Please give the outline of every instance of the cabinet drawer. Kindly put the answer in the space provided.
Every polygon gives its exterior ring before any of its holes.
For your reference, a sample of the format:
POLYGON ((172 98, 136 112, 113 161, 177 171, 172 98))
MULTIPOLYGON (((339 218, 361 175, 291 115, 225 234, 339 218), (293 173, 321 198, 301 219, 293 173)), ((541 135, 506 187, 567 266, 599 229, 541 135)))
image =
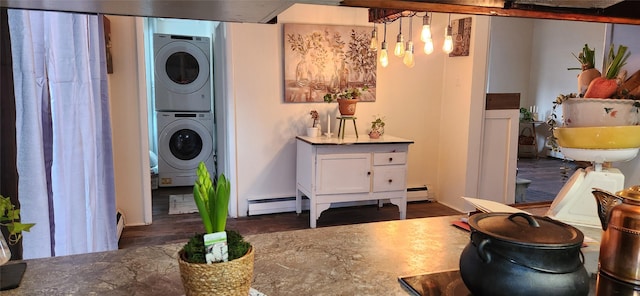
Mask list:
POLYGON ((379 166, 374 168, 373 189, 374 192, 394 191, 406 189, 406 165, 396 165, 394 166, 379 166))
POLYGON ((404 164, 406 163, 407 153, 405 152, 392 152, 388 153, 374 153, 374 165, 391 165, 404 164))

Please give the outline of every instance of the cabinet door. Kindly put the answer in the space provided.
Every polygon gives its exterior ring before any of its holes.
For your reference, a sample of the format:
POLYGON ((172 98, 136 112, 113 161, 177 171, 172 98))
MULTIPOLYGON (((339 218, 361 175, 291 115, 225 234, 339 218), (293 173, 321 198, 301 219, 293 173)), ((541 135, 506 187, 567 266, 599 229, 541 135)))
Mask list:
POLYGON ((359 193, 365 193, 370 191, 371 159, 371 153, 359 153, 355 154, 351 154, 317 155, 317 188, 316 192, 319 194, 359 193))
POLYGON ((516 170, 517 158, 518 122, 519 110, 487 110, 485 114, 484 127, 483 143, 479 181, 478 198, 484 199, 506 204, 513 204, 515 200, 516 170))
POLYGON ((395 165, 393 166, 375 166, 374 169, 373 192, 377 192, 406 190, 406 167, 403 165, 395 165))

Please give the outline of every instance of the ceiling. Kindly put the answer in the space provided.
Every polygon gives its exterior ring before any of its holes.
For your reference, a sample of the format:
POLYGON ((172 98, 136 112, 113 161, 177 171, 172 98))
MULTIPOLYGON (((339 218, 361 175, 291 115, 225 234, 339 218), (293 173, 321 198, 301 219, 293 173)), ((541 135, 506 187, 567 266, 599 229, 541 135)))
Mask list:
POLYGON ((410 0, 243 0, 80 0, 0 0, 0 7, 76 12, 112 14, 117 15, 144 16, 223 21, 230 22, 275 23, 277 15, 296 3, 328 5, 338 5, 356 7, 453 13, 487 15, 509 16, 587 21, 614 23, 640 24, 640 15, 632 13, 640 10, 640 1, 626 0, 410 0))

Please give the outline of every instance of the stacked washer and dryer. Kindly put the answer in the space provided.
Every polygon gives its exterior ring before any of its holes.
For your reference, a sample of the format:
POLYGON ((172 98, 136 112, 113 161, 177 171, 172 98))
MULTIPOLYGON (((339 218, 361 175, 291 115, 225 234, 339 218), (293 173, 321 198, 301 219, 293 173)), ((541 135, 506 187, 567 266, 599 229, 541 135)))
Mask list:
POLYGON ((206 37, 169 35, 165 34, 154 34, 153 40, 155 67, 155 104, 158 146, 158 174, 160 187, 187 186, 192 186, 196 178, 196 170, 199 163, 204 162, 213 176, 215 171, 214 117, 212 111, 210 48, 210 39, 206 37))

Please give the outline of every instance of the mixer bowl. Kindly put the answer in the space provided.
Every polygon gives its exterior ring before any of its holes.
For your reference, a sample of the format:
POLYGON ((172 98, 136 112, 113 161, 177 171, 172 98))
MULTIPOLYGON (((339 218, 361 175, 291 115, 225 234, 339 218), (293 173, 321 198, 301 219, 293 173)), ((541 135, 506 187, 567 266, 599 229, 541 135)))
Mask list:
POLYGON ((558 127, 553 130, 554 135, 557 139, 559 146, 569 148, 594 149, 617 149, 636 148, 640 147, 640 126, 603 126, 599 127, 558 127))

